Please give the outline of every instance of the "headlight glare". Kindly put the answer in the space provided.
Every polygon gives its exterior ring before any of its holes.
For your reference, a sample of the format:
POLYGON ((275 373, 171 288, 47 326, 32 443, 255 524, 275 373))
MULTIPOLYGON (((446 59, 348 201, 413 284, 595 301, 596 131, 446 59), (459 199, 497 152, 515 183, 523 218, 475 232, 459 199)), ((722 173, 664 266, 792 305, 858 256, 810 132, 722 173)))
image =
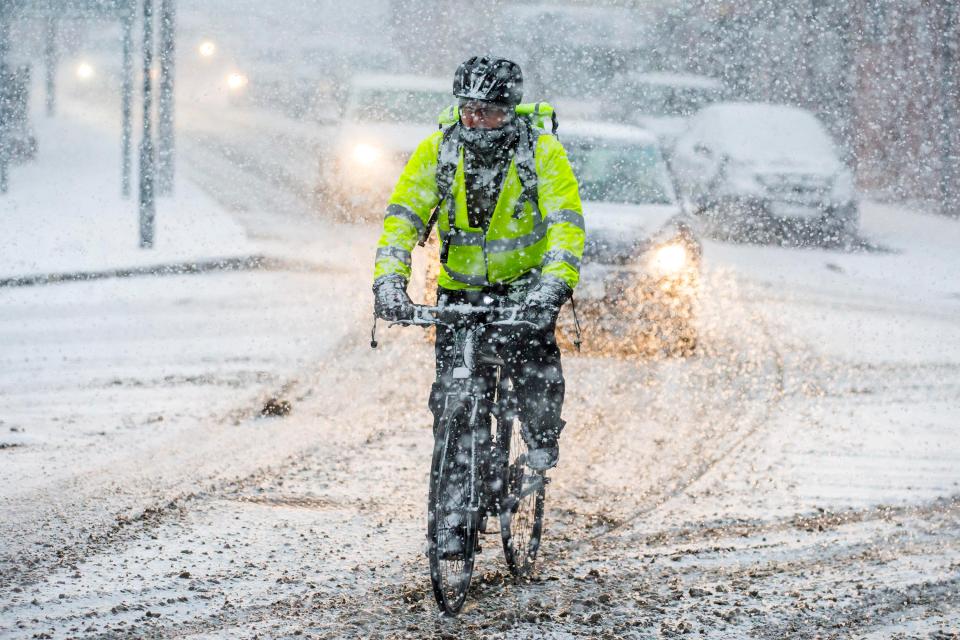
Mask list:
POLYGON ((364 165, 370 165, 377 161, 380 157, 381 153, 380 149, 372 145, 364 143, 359 143, 352 148, 351 157, 356 163, 364 165))
POLYGON ((234 91, 239 91, 245 88, 249 81, 246 75, 238 72, 232 72, 227 77, 227 84, 229 88, 234 91))
POLYGON ((688 263, 688 253, 686 247, 679 243, 670 243, 657 248, 654 252, 652 259, 652 266, 659 274, 666 275, 672 275, 677 273, 683 269, 688 263))

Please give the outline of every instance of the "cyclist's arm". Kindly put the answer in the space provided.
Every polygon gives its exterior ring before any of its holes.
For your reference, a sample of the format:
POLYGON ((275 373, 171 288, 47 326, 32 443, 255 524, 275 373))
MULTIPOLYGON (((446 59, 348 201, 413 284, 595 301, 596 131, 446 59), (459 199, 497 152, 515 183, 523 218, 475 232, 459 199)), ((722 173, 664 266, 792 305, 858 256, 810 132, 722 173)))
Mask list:
POLYGON ((547 246, 541 266, 542 274, 556 277, 567 283, 571 288, 575 288, 579 280, 580 265, 584 250, 585 228, 582 207, 579 194, 578 184, 564 149, 560 142, 553 135, 542 135, 539 139, 535 156, 538 179, 538 195, 540 211, 547 223, 547 246))
POLYGON ((438 132, 426 139, 420 144, 408 161, 389 200, 383 224, 383 228, 377 247, 374 276, 375 281, 385 276, 398 275, 409 281, 411 270, 411 253, 426 225, 432 211, 439 201, 436 179, 437 155, 442 132, 438 132))

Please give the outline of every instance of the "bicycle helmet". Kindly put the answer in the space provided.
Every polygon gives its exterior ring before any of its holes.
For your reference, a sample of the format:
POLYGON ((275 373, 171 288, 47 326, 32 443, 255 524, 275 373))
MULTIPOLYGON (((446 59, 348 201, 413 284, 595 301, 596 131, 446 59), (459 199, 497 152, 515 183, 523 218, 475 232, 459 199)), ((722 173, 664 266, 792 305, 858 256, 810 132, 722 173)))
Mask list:
POLYGON ((461 99, 477 100, 514 106, 520 103, 523 95, 523 77, 519 66, 510 60, 483 56, 474 56, 462 63, 456 71, 453 83, 453 95, 461 99))

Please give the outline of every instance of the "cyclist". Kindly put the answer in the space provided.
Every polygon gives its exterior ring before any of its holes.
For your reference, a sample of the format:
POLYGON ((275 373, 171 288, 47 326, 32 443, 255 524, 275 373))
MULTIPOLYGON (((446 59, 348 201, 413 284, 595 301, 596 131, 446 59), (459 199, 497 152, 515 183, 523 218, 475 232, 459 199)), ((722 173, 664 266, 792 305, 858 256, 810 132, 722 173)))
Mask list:
MULTIPOLYGON (((453 82, 453 94, 458 100, 460 121, 422 141, 407 163, 390 198, 376 255, 374 282, 375 311, 380 318, 395 320, 412 318, 413 305, 405 289, 411 272, 411 251, 422 234, 428 233, 432 210, 439 206, 436 217, 441 239, 441 267, 438 279, 438 304, 521 305, 523 318, 537 326, 500 331, 489 339, 497 348, 516 390, 524 438, 529 449, 527 465, 541 471, 556 466, 559 456, 558 438, 565 423, 561 418, 564 387, 559 351, 554 334, 558 313, 578 283, 585 233, 578 185, 561 143, 515 112, 524 92, 520 66, 503 58, 472 57, 458 67, 453 82)), ((429 402, 434 418, 434 433, 443 409, 444 389, 452 374, 453 334, 438 330, 435 343, 436 375, 429 402)))

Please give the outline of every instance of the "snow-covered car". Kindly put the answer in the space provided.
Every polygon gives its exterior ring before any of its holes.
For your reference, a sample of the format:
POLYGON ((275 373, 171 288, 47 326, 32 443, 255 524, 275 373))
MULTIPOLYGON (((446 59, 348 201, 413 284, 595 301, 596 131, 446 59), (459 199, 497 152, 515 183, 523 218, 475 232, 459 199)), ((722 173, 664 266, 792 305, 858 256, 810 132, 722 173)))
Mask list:
POLYGON ((790 228, 813 229, 829 238, 855 235, 859 217, 852 173, 843 162, 831 137, 813 114, 800 108, 762 103, 720 103, 705 108, 691 119, 688 129, 678 139, 672 158, 672 167, 680 193, 694 211, 714 214, 727 229, 754 231, 776 225, 790 228))
POLYGON ((587 314, 587 345, 636 353, 665 352, 673 354, 687 354, 696 346, 696 333, 693 323, 699 282, 701 246, 687 218, 682 213, 656 139, 652 133, 637 127, 595 122, 561 122, 560 136, 579 182, 587 230, 587 239, 576 301, 587 314))
POLYGON ((685 129, 689 118, 702 108, 723 99, 725 95, 725 88, 720 80, 700 75, 666 72, 635 72, 618 76, 614 82, 612 93, 618 97, 618 102, 624 105, 626 121, 648 129, 656 135, 664 152, 669 154, 677 138, 685 129))
POLYGON ((321 175, 318 189, 322 206, 331 206, 344 218, 355 220, 380 218, 391 191, 407 160, 419 143, 437 127, 437 113, 454 102, 449 79, 407 75, 364 75, 353 78, 348 89, 343 116, 338 126, 334 140, 321 162, 321 175))

